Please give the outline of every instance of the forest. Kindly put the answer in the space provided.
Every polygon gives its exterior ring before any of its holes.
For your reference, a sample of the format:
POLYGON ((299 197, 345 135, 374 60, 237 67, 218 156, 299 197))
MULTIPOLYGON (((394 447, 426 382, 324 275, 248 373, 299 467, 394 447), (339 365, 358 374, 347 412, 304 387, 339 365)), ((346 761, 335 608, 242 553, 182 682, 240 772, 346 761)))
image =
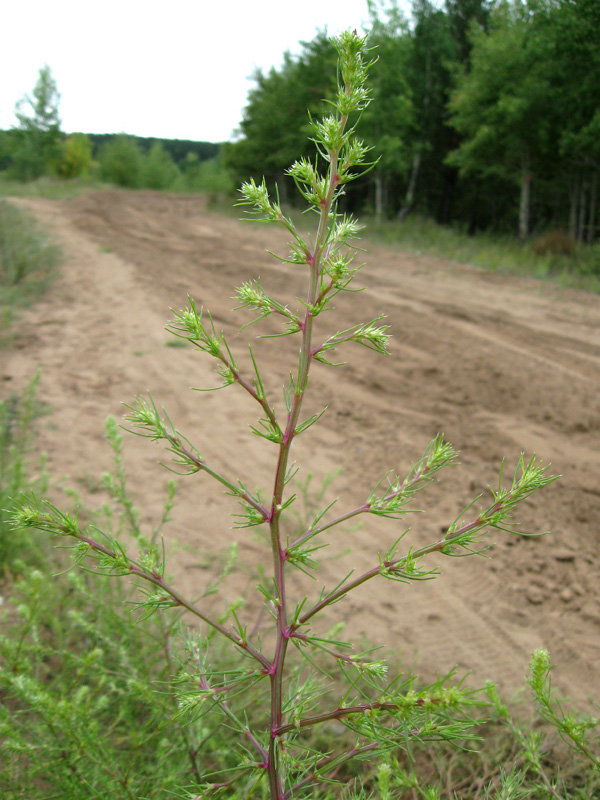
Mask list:
MULTIPOLYGON (((533 232, 563 230, 579 241, 592 242, 598 233, 598 173, 600 166, 600 5, 596 0, 446 0, 442 7, 428 0, 413 0, 411 17, 407 20, 395 3, 370 3, 369 40, 373 55, 371 105, 356 123, 359 136, 372 150, 374 163, 371 172, 349 190, 345 202, 348 210, 374 213, 377 217, 401 220, 415 211, 445 225, 452 223, 468 232, 485 231, 514 233, 524 240, 533 232)), ((283 199, 293 199, 291 178, 284 171, 305 149, 308 130, 307 107, 313 116, 323 112, 335 84, 335 57, 325 31, 303 46, 299 57, 286 56, 281 69, 256 73, 238 141, 225 145, 225 163, 239 181, 251 176, 277 185, 283 199)))

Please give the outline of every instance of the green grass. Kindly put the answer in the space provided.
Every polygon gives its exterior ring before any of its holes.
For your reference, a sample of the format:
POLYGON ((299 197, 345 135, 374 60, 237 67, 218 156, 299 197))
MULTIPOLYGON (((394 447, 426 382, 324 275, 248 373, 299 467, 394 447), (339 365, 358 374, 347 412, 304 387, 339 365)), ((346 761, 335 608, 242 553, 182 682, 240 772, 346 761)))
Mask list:
POLYGON ((102 190, 110 188, 105 184, 93 179, 82 178, 66 179, 50 176, 43 176, 33 181, 23 182, 9 178, 6 173, 0 173, 0 197, 42 197, 50 199, 69 199, 80 195, 85 192, 102 190))
MULTIPOLYGON (((47 488, 47 477, 44 467, 44 459, 39 457, 34 460, 32 456, 33 446, 33 433, 36 421, 41 415, 43 410, 36 397, 36 391, 40 376, 39 371, 22 393, 9 395, 0 399, 0 576, 15 574, 19 569, 18 564, 23 552, 28 550, 32 541, 29 533, 20 530, 16 536, 9 528, 9 521, 13 499, 23 491, 34 490, 44 493, 47 488)), ((38 565, 38 559, 32 556, 31 563, 38 565)))
POLYGON ((52 241, 36 220, 27 213, 6 201, 0 200, 0 344, 7 344, 10 340, 11 335, 10 331, 16 309, 29 304, 45 292, 54 276, 62 256, 60 248, 52 241))

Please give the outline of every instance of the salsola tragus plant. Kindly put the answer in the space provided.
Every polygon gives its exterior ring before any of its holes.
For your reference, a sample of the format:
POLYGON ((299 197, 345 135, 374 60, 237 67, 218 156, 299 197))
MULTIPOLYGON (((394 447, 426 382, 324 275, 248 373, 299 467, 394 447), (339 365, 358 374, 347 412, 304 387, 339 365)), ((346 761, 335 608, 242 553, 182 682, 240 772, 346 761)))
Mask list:
POLYGON ((387 552, 374 553, 372 566, 362 574, 345 576, 334 586, 325 586, 318 597, 290 598, 286 584, 291 569, 315 574, 322 533, 361 515, 375 515, 396 522, 403 519, 418 492, 456 458, 454 449, 438 435, 405 477, 390 473, 380 480, 362 504, 334 517, 331 505, 319 511, 293 541, 283 540, 282 521, 295 501, 289 485, 297 471, 289 456, 294 440, 319 420, 319 413, 304 419, 302 411, 314 360, 333 367, 333 351, 352 342, 380 353, 387 353, 388 333, 380 318, 317 337, 315 322, 339 293, 348 290, 356 272, 351 244, 360 228, 352 218, 338 212, 337 204, 346 184, 368 169, 367 150, 355 135, 353 124, 368 102, 365 39, 347 31, 334 41, 339 57, 339 84, 330 115, 310 123, 320 156, 316 163, 303 158, 288 169, 309 208, 319 216, 316 234, 304 237, 269 194, 265 183, 247 182, 241 189, 242 200, 261 220, 284 226, 291 236, 289 264, 306 270, 307 288, 304 298, 273 298, 258 281, 249 280, 237 289, 238 308, 252 311, 258 320, 273 314, 282 318, 281 334, 298 337, 300 355, 284 393, 285 413, 278 415, 273 398, 268 396, 251 347, 248 371, 235 359, 223 333, 216 329, 209 313, 190 301, 167 328, 214 359, 224 387, 245 391, 259 409, 260 419, 251 432, 273 444, 274 472, 272 489, 254 493, 237 478, 220 473, 148 398, 138 397, 125 417, 134 432, 163 444, 170 453, 176 469, 183 474, 206 473, 242 505, 243 526, 269 529, 273 573, 258 585, 272 621, 272 638, 248 628, 238 607, 218 619, 165 580, 164 552, 160 544, 138 536, 139 552, 134 558, 117 539, 80 526, 76 517, 48 503, 27 502, 16 515, 18 523, 76 539, 75 558, 94 558, 96 569, 111 575, 132 576, 150 585, 140 605, 145 613, 183 608, 202 622, 202 632, 189 635, 176 685, 180 712, 192 724, 206 712, 219 712, 231 733, 231 750, 239 753, 236 763, 192 788, 188 796, 267 797, 271 800, 314 797, 319 785, 335 782, 352 761, 378 760, 389 766, 396 750, 421 741, 465 739, 473 726, 467 711, 475 699, 451 674, 418 691, 408 679, 388 678, 386 662, 368 652, 354 653, 351 643, 313 633, 313 621, 361 585, 376 578, 402 583, 430 579, 437 571, 426 564, 426 556, 435 552, 450 556, 478 553, 485 529, 511 530, 509 520, 516 505, 552 480, 538 461, 520 459, 511 481, 504 485, 501 477, 488 505, 475 512, 470 504, 437 540, 418 548, 405 545, 406 530, 387 552), (217 637, 227 641, 240 656, 236 666, 211 663, 211 645, 217 637), (340 697, 332 697, 329 672, 338 670, 345 681, 340 697), (318 727, 345 726, 349 737, 317 736, 318 727), (265 694, 264 715, 257 713, 256 695, 265 694))

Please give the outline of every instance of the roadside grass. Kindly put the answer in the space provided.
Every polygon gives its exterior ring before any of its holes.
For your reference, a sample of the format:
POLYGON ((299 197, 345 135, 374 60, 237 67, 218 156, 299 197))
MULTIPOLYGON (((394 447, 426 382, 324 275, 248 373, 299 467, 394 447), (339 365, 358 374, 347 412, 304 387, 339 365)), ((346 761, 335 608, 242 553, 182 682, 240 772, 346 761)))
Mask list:
POLYGON ((9 344, 12 335, 11 326, 18 308, 28 305, 45 292, 54 276, 62 255, 60 248, 52 241, 36 220, 24 211, 4 200, 0 200, 0 346, 9 344))
POLYGON ((92 178, 80 178, 66 179, 50 176, 43 176, 35 180, 26 182, 16 180, 11 178, 5 173, 0 173, 0 197, 42 197, 50 199, 69 199, 90 191, 98 191, 111 188, 106 184, 92 178))
POLYGON ((535 251, 537 238, 533 236, 529 242, 522 244, 514 237, 506 236, 502 237, 485 234, 470 236, 448 226, 442 226, 428 219, 411 214, 404 223, 369 220, 369 232, 366 238, 373 243, 395 246, 419 255, 427 254, 507 275, 524 276, 551 281, 567 288, 576 288, 600 294, 600 244, 575 246, 572 254, 548 253, 539 254, 535 251))

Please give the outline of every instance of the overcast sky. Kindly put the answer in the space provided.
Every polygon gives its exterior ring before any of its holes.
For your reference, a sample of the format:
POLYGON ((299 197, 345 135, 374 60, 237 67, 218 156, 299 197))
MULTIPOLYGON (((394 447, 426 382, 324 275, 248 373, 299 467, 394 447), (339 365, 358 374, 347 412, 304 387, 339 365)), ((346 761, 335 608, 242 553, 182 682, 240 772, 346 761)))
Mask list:
POLYGON ((77 0, 31 0, 24 2, 7 2, 3 9, 0 54, 0 130, 15 125, 14 106, 18 99, 33 89, 41 66, 49 64, 61 95, 60 109, 61 127, 65 132, 110 133, 124 132, 137 135, 210 141, 227 141, 239 124, 254 68, 280 67, 284 50, 299 51, 298 41, 313 39, 318 29, 326 28, 330 35, 349 27, 360 30, 368 18, 366 0, 175 0, 159 3, 134 0, 77 0))

